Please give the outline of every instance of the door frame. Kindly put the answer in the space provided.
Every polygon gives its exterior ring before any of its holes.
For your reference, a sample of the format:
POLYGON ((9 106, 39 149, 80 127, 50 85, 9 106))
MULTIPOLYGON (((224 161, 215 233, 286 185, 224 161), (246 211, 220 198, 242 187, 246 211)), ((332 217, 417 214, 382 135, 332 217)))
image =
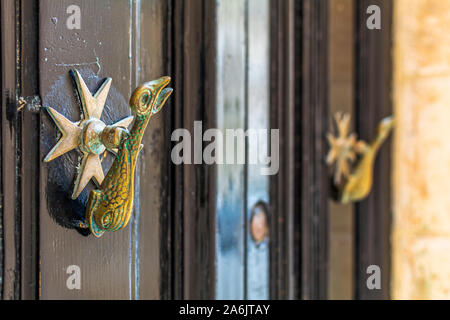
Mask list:
POLYGON ((1 51, 1 80, 2 94, 1 129, 1 187, 0 268, 3 272, 0 290, 0 299, 34 299, 38 297, 39 261, 39 239, 38 235, 39 221, 39 172, 40 168, 39 149, 40 113, 35 111, 39 108, 38 65, 37 45, 38 37, 37 1, 13 0, 1 1, 0 9, 1 51))
POLYGON ((273 241, 271 245, 271 299, 323 299, 327 298, 328 268, 328 170, 324 161, 327 150, 325 135, 328 128, 328 1, 298 0, 281 1, 272 0, 272 42, 271 57, 272 64, 271 113, 271 128, 280 128, 280 171, 278 175, 271 178, 271 237, 273 241))
MULTIPOLYGON (((354 82, 355 90, 354 103, 355 125, 357 136, 366 141, 372 140, 379 122, 385 117, 392 115, 393 111, 392 92, 392 30, 393 2, 389 0, 357 0, 355 4, 355 30, 356 34, 355 49, 355 71, 354 82), (366 25, 367 15, 367 8, 371 5, 378 5, 381 10, 381 30, 369 30, 366 25)), ((355 268, 354 279, 354 299, 390 299, 391 253, 392 196, 392 180, 391 176, 392 160, 392 139, 388 139, 377 157, 373 173, 374 179, 372 190, 368 197, 362 202, 355 204, 354 242, 355 246, 354 264, 355 268), (368 275, 366 271, 369 265, 378 265, 381 270, 381 290, 369 290, 366 284, 368 275)))

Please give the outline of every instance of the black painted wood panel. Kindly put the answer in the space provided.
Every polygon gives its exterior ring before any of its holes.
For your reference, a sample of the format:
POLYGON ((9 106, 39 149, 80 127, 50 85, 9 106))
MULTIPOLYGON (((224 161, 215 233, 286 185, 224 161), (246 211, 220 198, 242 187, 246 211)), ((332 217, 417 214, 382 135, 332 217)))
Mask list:
POLYGON ((3 219, 0 230, 2 260, 1 295, 2 299, 34 299, 38 293, 38 245, 37 236, 39 197, 39 162, 37 158, 39 153, 39 113, 34 112, 33 108, 21 105, 19 101, 35 101, 39 106, 39 99, 33 99, 38 92, 37 65, 37 1, 13 1, 9 0, 1 3, 1 53, 2 117, 1 125, 2 129, 2 173, 1 177, 2 199, 1 211, 3 219))
POLYGON ((301 21, 302 3, 293 1, 280 1, 272 0, 271 5, 271 83, 270 124, 271 128, 280 129, 279 136, 280 167, 278 174, 270 177, 270 274, 270 298, 275 299, 296 299, 300 297, 301 244, 300 240, 301 202, 300 192, 301 162, 300 156, 301 150, 294 147, 300 145, 301 112, 294 112, 297 106, 301 106, 301 80, 295 75, 301 73, 302 64, 301 21))
POLYGON ((20 93, 20 82, 19 63, 16 59, 16 50, 19 43, 16 17, 20 9, 20 4, 16 1, 1 1, 1 19, 2 73, 1 77, 2 91, 2 144, 1 148, 2 154, 2 227, 3 270, 2 279, 2 299, 20 299, 21 269, 21 231, 20 219, 21 203, 19 196, 20 182, 17 178, 20 168, 19 149, 20 151, 21 122, 18 120, 20 116, 17 110, 17 99, 20 93))
MULTIPOLYGON (((171 271, 165 274, 171 278, 170 296, 177 299, 211 299, 215 297, 215 197, 215 166, 189 164, 177 166, 171 164, 170 170, 171 184, 169 200, 171 219, 170 225, 172 250, 171 254, 171 271)), ((170 119, 171 128, 185 128, 193 132, 194 121, 199 120, 203 122, 203 131, 215 126, 215 3, 207 0, 193 0, 191 1, 173 1, 170 12, 172 17, 171 62, 170 67, 174 75, 175 90, 170 119)))
POLYGON ((271 69, 271 128, 280 128, 280 170, 278 175, 271 178, 271 240, 271 297, 275 299, 326 299, 328 289, 328 174, 324 159, 327 152, 326 133, 328 129, 328 1, 274 1, 272 2, 271 69))
POLYGON ((328 128, 328 1, 304 0, 303 5, 302 17, 303 21, 302 41, 303 45, 302 56, 302 146, 302 184, 301 188, 302 200, 302 275, 301 279, 302 285, 302 299, 326 299, 328 290, 328 186, 328 170, 324 160, 328 151, 328 145, 325 138, 328 128))
MULTIPOLYGON (((355 114, 356 130, 359 137, 366 141, 370 141, 375 134, 377 126, 381 119, 392 114, 391 82, 392 72, 392 59, 391 55, 392 41, 392 23, 393 1, 389 0, 360 0, 355 2, 356 32, 357 40, 355 44, 355 114), (367 15, 366 10, 369 5, 378 5, 381 10, 381 30, 370 30, 366 27, 367 15)), ((391 246, 390 239, 392 215, 391 188, 391 139, 388 139, 383 145, 377 157, 374 170, 374 182, 372 190, 367 199, 355 205, 355 299, 388 299, 390 295, 391 246), (368 276, 366 270, 369 265, 377 265, 381 268, 382 286, 381 290, 369 290, 366 284, 368 276)))

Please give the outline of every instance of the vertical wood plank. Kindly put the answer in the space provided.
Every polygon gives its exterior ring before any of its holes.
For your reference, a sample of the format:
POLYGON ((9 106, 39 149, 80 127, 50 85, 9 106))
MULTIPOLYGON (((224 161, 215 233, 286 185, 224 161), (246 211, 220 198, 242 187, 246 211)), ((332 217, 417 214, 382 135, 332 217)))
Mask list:
MULTIPOLYGON (((40 142, 38 133, 40 128, 40 113, 31 107, 28 106, 21 110, 22 133, 21 142, 21 169, 20 176, 22 181, 20 193, 22 206, 21 217, 22 222, 21 231, 22 238, 21 248, 21 299, 34 299, 38 297, 39 247, 38 237, 39 217, 39 200, 40 196, 39 181, 40 160, 39 155, 40 142)), ((21 72, 20 95, 29 101, 31 97, 37 97, 39 93, 38 64, 38 1, 21 0, 20 31, 21 36, 20 49, 20 68, 21 72)))
POLYGON ((328 1, 304 0, 303 5, 303 33, 302 102, 302 185, 301 189, 302 202, 302 298, 307 299, 326 299, 328 290, 328 170, 325 163, 325 159, 327 151, 327 144, 325 138, 328 128, 328 1))
POLYGON ((37 68, 37 10, 36 1, 29 1, 25 4, 21 1, 7 1, 2 4, 2 36, 2 129, 9 132, 2 132, 2 147, 4 152, 2 158, 2 169, 8 172, 2 174, 2 211, 5 224, 1 228, 7 230, 0 238, 5 240, 5 246, 1 256, 5 258, 4 270, 1 262, 0 268, 3 272, 0 282, 4 299, 31 299, 37 297, 37 269, 38 259, 37 225, 39 190, 38 180, 39 166, 37 159, 39 152, 39 115, 26 106, 19 108, 18 99, 29 100, 38 93, 37 68))
MULTIPOLYGON (((160 295, 162 299, 182 299, 184 295, 184 243, 183 186, 183 166, 175 166, 170 160, 165 167, 166 178, 164 182, 166 187, 166 200, 163 205, 163 209, 160 221, 161 225, 160 231, 161 235, 160 254, 161 268, 160 295)), ((169 106, 164 118, 166 125, 164 132, 167 137, 171 137, 172 130, 183 126, 183 69, 183 54, 184 2, 173 0, 167 3, 167 16, 166 31, 169 37, 165 51, 167 70, 172 76, 173 87, 176 88, 168 102, 169 106)), ((170 154, 173 143, 166 143, 165 152, 170 154)))
MULTIPOLYGON (((218 299, 246 299, 246 284, 245 271, 247 255, 246 248, 246 197, 247 193, 245 179, 246 169, 244 164, 236 164, 236 152, 245 152, 235 147, 232 156, 233 164, 222 164, 217 167, 217 230, 216 239, 217 251, 216 255, 217 263, 217 282, 216 293, 218 299)), ((246 36, 246 19, 247 1, 233 0, 218 1, 217 16, 217 121, 218 129, 224 133, 224 142, 226 129, 246 129, 246 74, 247 70, 246 59, 247 50, 246 36)), ((230 156, 224 150, 223 155, 224 159, 230 156)), ((236 138, 233 144, 236 145, 236 138)))
MULTIPOLYGON (((373 139, 379 120, 392 114, 391 89, 391 71, 392 67, 391 48, 392 0, 378 0, 374 1, 362 0, 356 2, 356 34, 357 38, 355 50, 355 102, 356 130, 359 137, 367 142, 373 139), (366 25, 368 16, 366 12, 369 5, 377 5, 381 8, 382 30, 369 30, 366 25)), ((390 236, 392 211, 391 204, 391 146, 389 139, 383 146, 375 164, 373 189, 367 199, 355 205, 355 299, 388 299, 390 295, 390 236), (382 290, 368 290, 366 283, 368 276, 366 272, 368 266, 373 264, 381 267, 382 290)))
MULTIPOLYGON (((170 137, 165 129, 165 114, 170 112, 173 96, 164 107, 163 111, 152 117, 143 139, 144 148, 141 152, 136 174, 137 188, 135 211, 131 232, 134 260, 134 287, 136 298, 145 299, 160 299, 161 266, 160 247, 169 245, 163 239, 164 235, 160 234, 160 222, 161 216, 166 214, 163 205, 167 194, 166 171, 167 163, 170 159, 170 153, 165 150, 165 146, 170 145, 170 137)), ((163 0, 133 1, 133 24, 135 29, 132 42, 134 47, 132 71, 134 75, 131 80, 133 89, 142 82, 151 80, 167 74, 165 63, 165 47, 170 37, 165 31, 167 2, 163 0)), ((173 82, 169 85, 173 88, 173 82)))
POLYGON ((280 166, 278 174, 270 177, 270 213, 271 217, 270 234, 270 299, 300 299, 301 243, 300 235, 301 207, 300 187, 301 183, 301 132, 301 126, 302 112, 294 112, 302 103, 301 98, 302 34, 301 36, 302 26, 301 22, 302 2, 290 0, 286 1, 271 0, 271 42, 270 47, 271 67, 270 76, 271 80, 270 89, 270 128, 279 129, 279 154, 280 166))
MULTIPOLYGON (((354 100, 354 44, 355 40, 354 23, 354 0, 328 0, 330 5, 329 42, 329 94, 330 128, 330 132, 334 131, 334 121, 333 117, 336 112, 345 112, 350 113, 354 124, 353 104, 354 100)), ((342 204, 330 198, 329 203, 330 245, 329 280, 329 299, 353 299, 353 286, 354 274, 353 270, 354 254, 354 204, 342 204)), ((353 124, 350 131, 354 132, 353 124)))
MULTIPOLYGON (((246 38, 247 53, 246 58, 247 86, 246 113, 246 129, 255 130, 269 130, 269 107, 270 103, 269 78, 270 69, 269 62, 270 28, 270 8, 268 0, 248 0, 246 38)), ((270 129, 266 136, 261 135, 256 138, 249 135, 246 140, 246 179, 247 195, 246 204, 246 214, 247 224, 246 233, 247 249, 246 280, 246 298, 251 300, 256 299, 269 299, 269 234, 263 242, 257 244, 253 241, 250 230, 250 224, 253 206, 260 201, 269 202, 269 176, 262 175, 261 170, 266 165, 256 164, 249 161, 255 156, 270 155, 270 129)))
MULTIPOLYGON (((65 79, 65 85, 60 88, 61 92, 75 93, 68 77, 68 70, 75 67, 84 70, 86 75, 98 73, 100 77, 110 76, 114 79, 106 105, 113 103, 115 113, 119 110, 117 105, 122 101, 127 104, 131 91, 130 77, 133 57, 129 56, 132 32, 131 17, 131 1, 64 1, 56 2, 47 0, 40 2, 39 48, 40 64, 40 90, 44 106, 52 102, 52 107, 57 108, 64 102, 54 98, 50 99, 47 95, 57 84, 58 79, 65 79), (67 6, 77 4, 81 10, 81 30, 66 28, 67 6), (111 94, 115 89, 118 94, 111 94)), ((130 229, 124 229, 118 232, 105 234, 102 238, 83 237, 73 230, 63 228, 50 218, 47 206, 47 195, 42 191, 40 214, 41 284, 41 299, 126 299, 135 298, 135 293, 132 289, 131 248, 130 229), (65 272, 70 265, 78 265, 81 271, 81 290, 69 290, 65 283, 69 275, 65 272)), ((46 165, 42 165, 41 182, 41 190, 46 190, 48 171, 46 165)), ((80 116, 74 112, 78 107, 75 97, 71 102, 74 121, 80 116)), ((46 117, 43 121, 43 126, 54 126, 46 117)), ((96 89, 90 81, 91 90, 96 89)), ((42 150, 41 158, 47 150, 42 150)))
MULTIPOLYGON (((170 280, 165 279, 161 289, 164 297, 180 299, 213 299, 215 295, 215 222, 215 181, 215 167, 194 164, 176 165, 172 163, 168 166, 169 190, 166 207, 170 216, 164 218, 163 228, 171 234, 163 239, 169 239, 170 252, 162 249, 164 257, 171 257, 170 264, 166 262, 162 269, 165 276, 174 278, 170 280)), ((171 130, 178 128, 186 128, 193 136, 194 130, 194 121, 202 121, 204 130, 215 126, 215 23, 216 5, 214 1, 200 0, 190 1, 171 1, 167 11, 172 21, 168 30, 173 30, 168 50, 169 68, 174 77, 173 84, 175 88, 167 121, 171 124, 171 130)))
POLYGON ((271 128, 280 128, 280 170, 278 175, 271 178, 270 195, 272 221, 271 232, 272 243, 270 256, 271 264, 271 299, 323 299, 327 298, 328 248, 328 176, 325 160, 327 149, 325 136, 327 131, 328 115, 328 1, 272 1, 271 70, 271 128))
MULTIPOLYGON (((215 212, 215 168, 211 166, 193 165, 184 166, 184 229, 184 299, 213 299, 215 295, 215 248, 214 244, 215 216, 210 213, 215 212)), ((183 58, 184 68, 183 72, 184 80, 182 88, 184 108, 183 121, 185 127, 194 134, 194 121, 199 120, 203 121, 203 131, 215 126, 215 55, 215 3, 207 0, 193 0, 185 2, 184 7, 183 58)))
POLYGON ((20 181, 18 180, 20 164, 19 156, 21 125, 16 103, 19 92, 19 65, 16 54, 17 47, 19 43, 17 37, 17 18, 20 7, 18 1, 9 0, 1 2, 1 40, 2 52, 1 56, 2 108, 1 112, 2 120, 2 144, 1 148, 2 154, 2 220, 3 252, 2 299, 20 299, 21 269, 21 239, 20 204, 19 197, 20 181))

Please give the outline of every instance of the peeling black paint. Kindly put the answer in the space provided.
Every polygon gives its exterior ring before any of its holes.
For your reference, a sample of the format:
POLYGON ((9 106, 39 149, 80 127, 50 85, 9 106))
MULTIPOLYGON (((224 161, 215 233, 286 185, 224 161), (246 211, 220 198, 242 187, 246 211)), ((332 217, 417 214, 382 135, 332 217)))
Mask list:
POLYGON ((6 119, 7 120, 9 124, 10 133, 12 136, 13 132, 13 128, 17 120, 17 113, 16 100, 13 93, 7 91, 6 96, 6 107, 5 111, 6 119))

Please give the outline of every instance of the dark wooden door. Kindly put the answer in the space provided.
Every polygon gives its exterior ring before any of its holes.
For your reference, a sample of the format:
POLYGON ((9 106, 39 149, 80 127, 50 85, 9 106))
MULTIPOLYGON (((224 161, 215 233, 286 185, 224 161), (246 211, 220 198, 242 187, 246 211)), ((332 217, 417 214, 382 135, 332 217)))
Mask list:
MULTIPOLYGON (((167 1, 28 1, 2 1, 3 59, 2 63, 3 85, 10 83, 11 88, 3 105, 8 106, 3 115, 10 114, 10 130, 3 126, 7 146, 1 151, 10 158, 3 158, 5 179, 3 183, 5 200, 12 205, 4 208, 5 256, 4 298, 76 299, 151 299, 160 297, 160 218, 163 205, 163 175, 167 161, 163 150, 165 135, 162 114, 154 117, 144 138, 145 148, 137 165, 134 219, 123 232, 112 233, 96 241, 77 232, 71 219, 82 212, 86 202, 87 190, 76 200, 71 200, 68 192, 73 186, 73 174, 80 155, 75 150, 48 164, 42 162, 43 158, 57 140, 58 131, 42 107, 50 106, 74 121, 80 120, 80 109, 69 71, 75 68, 79 70, 91 91, 95 92, 105 77, 111 77, 113 81, 103 116, 105 122, 119 119, 129 113, 128 100, 132 91, 139 83, 153 79, 167 73, 165 65, 167 43, 166 28, 167 1), (80 267, 81 289, 68 288, 67 280, 74 270, 72 266, 80 267), (27 104, 22 111, 18 105, 21 96, 37 99, 34 104, 27 104), (79 26, 72 20, 79 8, 79 26)), ((94 187, 91 181, 87 189, 94 187)))
MULTIPOLYGON (((54 180, 59 178, 49 170, 60 171, 64 165, 41 164, 40 184, 41 190, 39 223, 40 237, 40 299, 66 298, 100 299, 159 299, 159 276, 160 272, 159 249, 160 227, 159 223, 163 192, 162 179, 164 155, 161 148, 164 138, 162 114, 153 118, 144 138, 145 147, 137 164, 134 217, 128 227, 120 232, 107 234, 98 240, 81 236, 77 231, 61 228, 57 216, 59 211, 69 211, 79 205, 84 206, 87 196, 80 195, 78 204, 67 200, 57 207, 57 199, 66 196, 67 192, 58 193, 57 189, 65 191, 72 176, 58 176, 64 180, 56 184, 54 180), (69 276, 67 268, 72 265, 79 266, 81 275, 81 289, 68 289, 66 282, 69 276)), ((69 112, 73 120, 79 119, 79 110, 68 71, 74 68, 80 70, 92 92, 96 91, 104 77, 111 77, 113 80, 103 117, 109 120, 118 120, 129 114, 127 104, 132 91, 142 82, 158 78, 164 74, 165 15, 166 11, 165 1, 39 1, 39 81, 43 107, 48 106, 68 112, 69 108, 76 111, 69 112), (80 29, 68 29, 70 9, 75 4, 81 9, 80 29)), ((48 152, 45 135, 57 133, 49 117, 42 115, 41 159, 48 152)), ((77 156, 68 156, 60 161, 76 163, 77 156)))
MULTIPOLYGON (((314 131, 321 130, 319 114, 312 114, 308 106, 315 104, 326 109, 326 101, 316 96, 306 96, 304 112, 295 114, 297 85, 305 84, 304 92, 313 92, 325 84, 322 71, 303 82, 294 81, 310 58, 324 58, 315 54, 322 44, 326 6, 290 2, 239 0, 218 2, 206 0, 174 1, 153 0, 137 1, 39 1, 10 0, 2 2, 2 86, 4 90, 2 116, 3 247, 5 255, 2 297, 6 299, 31 298, 54 299, 249 298, 297 298, 301 296, 300 275, 304 262, 308 279, 318 279, 305 286, 304 297, 321 297, 324 271, 317 266, 326 256, 322 230, 310 229, 307 225, 319 217, 326 224, 324 207, 310 207, 308 203, 320 194, 305 194, 305 234, 299 238, 300 202, 295 200, 300 191, 296 177, 309 169, 309 161, 300 172, 296 164, 298 153, 291 148, 297 143, 299 134, 314 138, 314 131), (83 216, 88 193, 94 186, 92 181, 77 200, 70 199, 79 153, 75 150, 47 164, 41 161, 59 138, 58 130, 42 107, 52 107, 73 121, 79 121, 81 112, 69 70, 78 69, 92 93, 97 90, 106 76, 113 80, 102 119, 109 123, 129 115, 127 101, 132 91, 140 82, 170 74, 175 92, 164 111, 152 119, 144 138, 144 149, 137 164, 134 216, 126 229, 94 239, 77 228, 77 223, 83 216), (259 177, 258 168, 245 165, 222 167, 199 165, 178 166, 170 161, 172 131, 177 128, 193 129, 194 121, 202 121, 204 128, 280 128, 284 136, 281 143, 282 166, 277 177, 259 177), (252 208, 259 201, 264 201, 269 208, 270 233, 262 246, 253 243, 249 233, 252 208), (304 39, 305 46, 290 50, 285 39, 295 44, 301 32, 311 28, 320 32, 304 39), (314 124, 300 133, 297 126, 301 113, 316 118, 314 124), (80 278, 79 287, 69 285, 77 271, 80 278), (313 50, 304 60, 297 60, 305 50, 313 50), (306 250, 301 258, 299 247, 304 241, 306 250), (72 18, 79 8, 79 26, 72 18), (301 26, 303 9, 308 22, 301 26), (318 245, 318 251, 309 250, 309 245, 318 245), (284 99, 284 90, 289 90, 289 99, 284 99), (316 15, 323 20, 311 20, 316 15)), ((247 155, 261 146, 250 144, 245 151, 247 155)), ((102 163, 106 171, 111 162, 107 156, 102 163)), ((316 150, 309 143, 305 148, 316 150)), ((302 183, 317 183, 308 179, 302 183)))
MULTIPOLYGON (((328 44, 329 0, 60 0, 3 0, 0 7, 2 112, 1 117, 1 208, 0 235, 1 299, 203 299, 226 298, 323 299, 328 297, 329 226, 328 211, 329 190, 328 169, 325 163, 329 114, 328 44), (76 225, 84 215, 88 192, 95 187, 92 180, 77 200, 70 199, 80 154, 75 150, 47 164, 42 160, 59 138, 58 128, 42 107, 51 107, 77 122, 82 114, 69 69, 79 69, 91 92, 95 92, 107 76, 113 78, 102 119, 109 124, 129 115, 128 98, 137 85, 164 75, 171 76, 174 92, 161 112, 152 118, 143 140, 144 148, 137 163, 134 215, 126 228, 94 240, 76 225), (172 132, 179 127, 194 133, 196 121, 201 121, 204 129, 279 129, 279 170, 275 175, 260 177, 257 167, 241 164, 234 165, 176 164, 171 160, 172 132), (262 245, 254 243, 249 232, 253 206, 263 201, 268 209, 269 232, 262 245), (76 274, 80 276, 79 287, 72 282, 76 274)), ((373 97, 389 91, 389 67, 384 71, 374 66, 382 59, 389 61, 389 28, 375 35, 364 29, 363 17, 355 20, 355 93, 356 128, 366 140, 379 117, 390 111, 390 98, 378 101, 383 107, 371 103, 373 97), (367 82, 369 72, 377 75, 367 82)), ((371 198, 354 208, 359 213, 355 223, 355 263, 360 267, 354 275, 356 298, 384 298, 388 289, 380 293, 365 292, 363 268, 368 262, 388 265, 389 197, 377 181, 371 198), (382 244, 371 246, 378 231, 383 232, 382 244), (382 208, 384 213, 380 219, 375 213, 382 208)), ((375 169, 386 185, 389 178, 389 158, 386 154, 382 165, 375 169)), ((246 156, 271 143, 252 144, 247 137, 246 156)), ((105 172, 111 164, 111 155, 107 155, 102 162, 105 172)), ((363 12, 367 1, 363 1, 355 8, 355 15, 363 12)), ((383 5, 384 10, 390 12, 390 5, 383 5)), ((387 25, 391 16, 385 15, 387 25)))

